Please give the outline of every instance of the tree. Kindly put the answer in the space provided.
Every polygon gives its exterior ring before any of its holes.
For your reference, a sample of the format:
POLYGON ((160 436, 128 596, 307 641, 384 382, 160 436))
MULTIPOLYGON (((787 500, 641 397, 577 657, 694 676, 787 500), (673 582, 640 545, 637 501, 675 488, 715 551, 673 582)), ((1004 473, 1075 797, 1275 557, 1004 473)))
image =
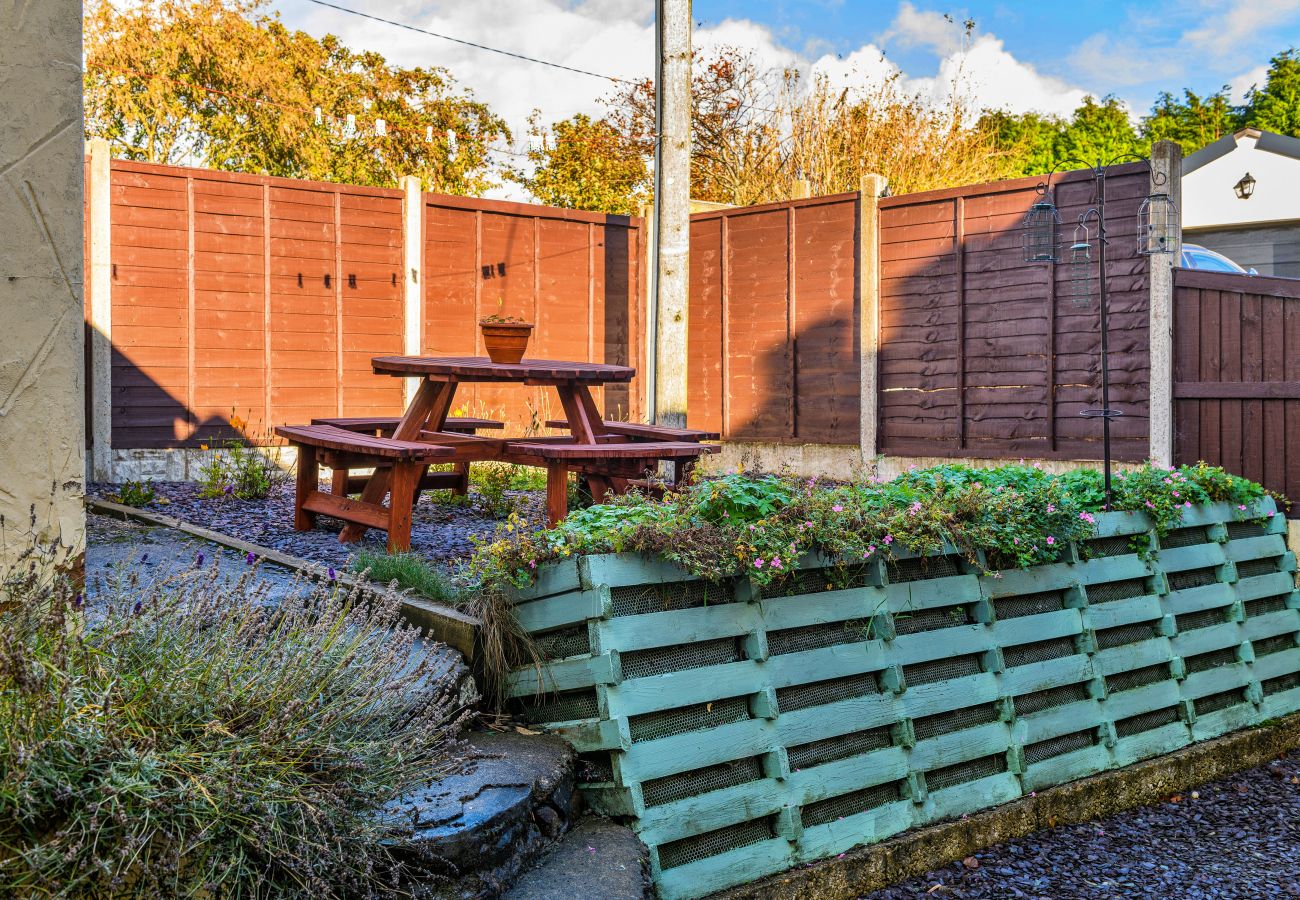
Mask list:
POLYGON ((260 13, 268 0, 152 0, 118 8, 109 0, 97 0, 85 14, 86 136, 107 138, 121 157, 173 164, 197 157, 211 168, 379 186, 394 186, 402 175, 417 175, 427 189, 464 194, 478 194, 491 186, 486 145, 509 131, 485 105, 459 90, 445 69, 397 68, 375 53, 354 53, 333 36, 318 39, 284 27, 277 17, 260 13), (454 149, 448 131, 456 134, 454 149))
POLYGON ((1247 97, 1247 101, 1243 116, 1244 124, 1250 127, 1294 137, 1300 137, 1300 54, 1295 47, 1272 57, 1264 86, 1252 88, 1247 97))
POLYGON ((1147 148, 1143 147, 1126 110, 1121 101, 1111 95, 1099 101, 1090 96, 1086 96, 1058 137, 1055 148, 1055 161, 1058 166, 1076 167, 1080 164, 1091 166, 1099 163, 1107 163, 1131 154, 1145 155, 1147 148))
POLYGON ((1051 171, 1056 163, 1056 148, 1066 124, 1059 118, 1031 112, 1015 114, 1000 110, 984 111, 976 125, 1006 156, 1007 175, 1020 176, 1043 174, 1051 171))
POLYGON ((1236 130, 1240 126, 1241 112, 1231 105, 1226 87, 1215 93, 1202 97, 1190 90, 1185 90, 1182 101, 1167 92, 1161 92, 1152 108, 1151 114, 1144 118, 1141 131, 1144 143, 1152 143, 1159 140, 1171 140, 1180 144, 1185 154, 1189 154, 1236 130))
POLYGON ((538 112, 533 112, 529 131, 534 143, 527 156, 533 165, 531 173, 521 169, 512 170, 509 177, 524 187, 537 201, 552 205, 608 213, 633 215, 649 196, 649 174, 642 147, 619 132, 609 121, 579 114, 545 128, 541 125, 538 112))

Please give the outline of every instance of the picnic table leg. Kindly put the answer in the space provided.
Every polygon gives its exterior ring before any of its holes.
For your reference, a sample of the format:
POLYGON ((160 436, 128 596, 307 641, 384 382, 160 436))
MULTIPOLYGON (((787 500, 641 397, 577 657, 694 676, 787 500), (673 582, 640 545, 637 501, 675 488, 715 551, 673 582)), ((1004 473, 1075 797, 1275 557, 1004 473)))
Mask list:
POLYGON ((295 487, 295 508, 294 527, 296 531, 310 531, 316 526, 316 515, 305 509, 303 505, 311 492, 318 489, 319 469, 316 447, 297 444, 297 469, 295 487))
MULTIPOLYGON (((433 382, 425 380, 421 384, 404 415, 393 432, 392 437, 398 440, 416 440, 427 422, 433 422, 436 431, 444 423, 456 386, 454 382, 433 382)), ((360 496, 361 502, 379 504, 389 490, 391 468, 377 469, 367 482, 360 496)), ((345 543, 355 542, 364 535, 367 526, 350 522, 340 532, 339 541, 345 543)))
POLYGON ((349 470, 345 468, 335 468, 332 470, 331 483, 331 490, 333 494, 341 496, 346 496, 349 476, 349 470))
POLYGON ((427 464, 398 461, 393 466, 391 472, 391 490, 387 549, 389 553, 405 551, 410 549, 413 507, 421 476, 427 467, 427 464))
POLYGON ((547 462, 547 527, 553 527, 567 516, 568 474, 567 465, 562 461, 552 460, 547 462))
POLYGON ((469 484, 469 462, 463 462, 454 464, 454 472, 461 477, 458 485, 452 489, 453 495, 460 496, 467 496, 469 484))

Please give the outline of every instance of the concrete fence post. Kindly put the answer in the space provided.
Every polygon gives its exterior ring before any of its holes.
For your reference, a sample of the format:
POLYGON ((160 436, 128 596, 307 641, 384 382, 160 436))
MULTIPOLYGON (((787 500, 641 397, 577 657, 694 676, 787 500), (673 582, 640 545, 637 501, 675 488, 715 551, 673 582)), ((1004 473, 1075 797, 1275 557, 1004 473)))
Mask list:
POLYGON ((877 174, 868 174, 861 177, 859 193, 859 236, 858 259, 860 308, 859 322, 860 372, 860 450, 862 463, 869 466, 879 453, 878 425, 879 370, 878 366, 880 282, 879 214, 878 202, 887 185, 886 178, 877 174))
MULTIPOLYGON (((1173 396, 1174 315, 1174 287, 1173 268, 1179 264, 1181 251, 1181 228, 1173 253, 1149 255, 1149 331, 1150 337, 1149 456, 1154 464, 1165 466, 1173 465, 1175 450, 1175 428, 1173 396)), ((1173 141, 1158 141, 1152 146, 1151 157, 1150 193, 1167 193, 1178 210, 1182 210, 1181 193, 1182 148, 1173 141)))
POLYGON ((91 436, 90 479, 96 481, 112 481, 112 270, 111 243, 111 158, 109 145, 105 139, 97 138, 88 142, 89 163, 87 189, 90 213, 87 267, 91 292, 90 324, 91 436))
POLYGON ((811 198, 811 186, 809 180, 805 178, 799 178, 794 181, 791 193, 791 199, 797 200, 811 198))
MULTIPOLYGON (((422 270, 424 197, 421 181, 417 176, 404 176, 401 181, 403 191, 404 311, 403 353, 415 357, 423 352, 422 340, 423 304, 422 270)), ((419 384, 419 379, 404 379, 406 404, 410 403, 419 384)))

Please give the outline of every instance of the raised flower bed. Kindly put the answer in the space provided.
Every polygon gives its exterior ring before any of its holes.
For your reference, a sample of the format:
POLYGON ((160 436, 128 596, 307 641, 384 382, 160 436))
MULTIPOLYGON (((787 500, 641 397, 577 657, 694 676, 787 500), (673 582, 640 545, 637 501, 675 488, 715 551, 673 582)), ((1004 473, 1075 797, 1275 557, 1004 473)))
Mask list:
POLYGON ((1029 792, 1150 757, 1300 709, 1300 596, 1294 589, 1295 558, 1284 546, 1285 522, 1268 496, 1240 503, 1161 504, 1158 496, 1147 512, 1072 513, 1090 526, 1052 545, 1057 562, 996 571, 982 552, 945 543, 924 554, 903 549, 835 559, 820 550, 782 561, 783 578, 771 579, 746 558, 746 576, 708 580, 646 553, 563 555, 580 542, 553 544, 533 583, 514 592, 516 619, 533 635, 545 663, 513 672, 509 690, 526 717, 574 742, 585 764, 583 790, 594 809, 629 819, 651 850, 654 878, 664 898, 693 898, 923 825, 1006 802, 1029 792))

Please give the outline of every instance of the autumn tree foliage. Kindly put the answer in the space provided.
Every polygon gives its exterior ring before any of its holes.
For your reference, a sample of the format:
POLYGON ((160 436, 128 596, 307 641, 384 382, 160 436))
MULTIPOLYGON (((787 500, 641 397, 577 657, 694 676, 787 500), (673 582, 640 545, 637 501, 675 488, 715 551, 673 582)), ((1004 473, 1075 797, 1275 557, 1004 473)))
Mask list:
POLYGON ((532 168, 515 167, 509 177, 521 185, 537 200, 549 205, 616 214, 633 215, 649 198, 651 189, 647 160, 639 143, 626 137, 610 121, 579 114, 548 126, 542 124, 539 112, 530 117, 530 147, 527 156, 532 168))
POLYGON ((428 190, 476 195, 495 184, 486 147, 492 140, 510 136, 503 121, 459 86, 445 69, 394 67, 378 53, 353 51, 329 34, 321 39, 285 28, 276 15, 265 13, 266 0, 156 0, 116 5, 109 0, 91 0, 84 19, 86 136, 107 138, 117 157, 163 163, 193 162, 216 169, 377 186, 395 186, 402 175, 418 175, 428 190))

